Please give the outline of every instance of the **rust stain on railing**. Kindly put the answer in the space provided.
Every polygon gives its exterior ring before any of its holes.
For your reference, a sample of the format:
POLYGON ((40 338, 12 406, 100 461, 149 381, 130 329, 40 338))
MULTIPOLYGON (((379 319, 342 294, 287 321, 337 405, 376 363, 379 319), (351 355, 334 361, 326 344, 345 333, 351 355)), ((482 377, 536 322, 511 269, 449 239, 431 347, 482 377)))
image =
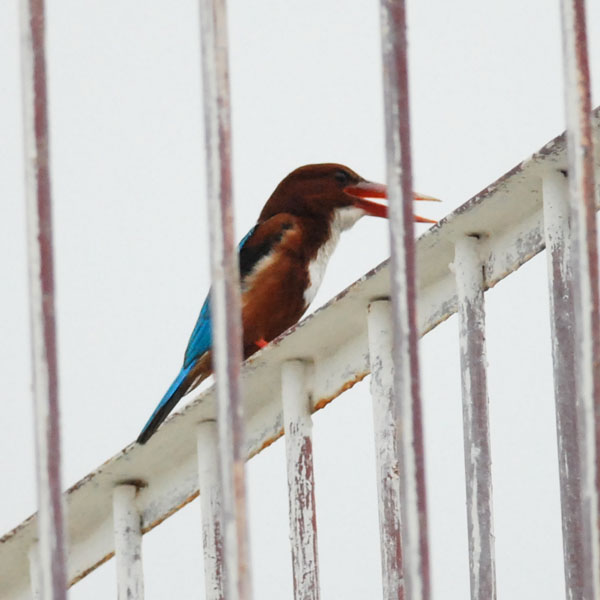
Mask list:
POLYGON ((403 571, 403 560, 401 516, 401 501, 399 451, 400 436, 399 427, 400 420, 398 403, 393 391, 392 334, 390 301, 386 298, 370 303, 367 310, 367 320, 369 347, 369 359, 372 373, 371 382, 372 407, 373 417, 379 516, 380 545, 383 591, 383 600, 403 600, 405 595, 403 571))
POLYGON ((544 212, 544 225, 546 242, 552 339, 553 372, 558 452, 565 582, 567 598, 577 599, 583 597, 585 582, 584 518, 582 500, 581 459, 579 445, 580 437, 576 401, 577 395, 576 389, 577 381, 575 370, 574 308, 567 178, 566 172, 552 172, 545 176, 543 182, 544 212))
POLYGON ((223 505, 222 523, 224 558, 225 586, 225 595, 231 600, 251 600, 252 594, 246 504, 244 429, 240 381, 242 354, 241 298, 238 259, 233 215, 232 152, 226 0, 199 0, 200 13, 205 136, 207 175, 207 208, 210 238, 212 351, 218 402, 217 421, 219 433, 219 448, 223 505))
POLYGON ((38 527, 39 543, 37 547, 39 554, 33 576, 40 578, 40 582, 32 582, 32 587, 49 600, 60 600, 66 598, 66 579, 64 525, 62 502, 60 430, 54 280, 48 114, 45 45, 45 9, 43 0, 21 0, 21 41, 25 163, 30 308, 36 451, 37 490, 39 510, 38 527))
MULTIPOLYGON (((586 29, 585 0, 562 0, 563 54, 567 127, 567 140, 570 220, 572 252, 571 256, 574 306, 574 347, 578 420, 579 445, 582 481, 581 499, 583 510, 584 552, 582 557, 584 578, 583 593, 586 598, 600 598, 600 291, 598 285, 598 256, 594 162, 594 147, 592 131, 591 91, 586 29)), ((569 578, 569 567, 566 561, 565 567, 569 578)))
POLYGON ((292 556, 294 600, 320 600, 315 490, 312 444, 312 422, 310 404, 309 374, 311 370, 311 364, 297 359, 284 362, 281 369, 281 384, 284 426, 285 430, 290 534, 292 556))
POLYGON ((458 295, 461 378, 463 413, 464 453, 471 595, 472 600, 492 600, 496 598, 495 549, 493 530, 491 457, 489 425, 489 403, 487 389, 487 360, 485 336, 485 319, 483 258, 481 254, 480 235, 472 234, 457 241, 452 269, 455 276, 458 295))
POLYGON ((394 366, 394 393, 399 406, 398 415, 402 425, 398 444, 400 468, 402 503, 402 527, 405 593, 408 600, 428 600, 430 596, 430 575, 423 426, 419 374, 418 339, 416 307, 416 263, 412 200, 413 196, 409 101, 406 9, 404 0, 380 0, 387 169, 389 208, 392 317, 394 336, 393 350, 394 366))

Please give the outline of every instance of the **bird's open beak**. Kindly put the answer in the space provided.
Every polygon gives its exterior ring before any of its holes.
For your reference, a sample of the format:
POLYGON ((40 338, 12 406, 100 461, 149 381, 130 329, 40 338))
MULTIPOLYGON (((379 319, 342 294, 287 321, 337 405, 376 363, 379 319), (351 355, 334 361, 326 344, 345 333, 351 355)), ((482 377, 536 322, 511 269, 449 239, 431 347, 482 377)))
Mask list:
MULTIPOLYGON (((368 200, 370 198, 387 198, 387 190, 385 185, 366 181, 362 181, 344 188, 344 192, 355 198, 354 205, 363 210, 369 215, 387 218, 388 214, 387 206, 368 200)), ((425 201, 440 201, 439 199, 424 195, 415 193, 414 200, 425 201)), ((436 224, 438 221, 414 215, 415 222, 436 224)))

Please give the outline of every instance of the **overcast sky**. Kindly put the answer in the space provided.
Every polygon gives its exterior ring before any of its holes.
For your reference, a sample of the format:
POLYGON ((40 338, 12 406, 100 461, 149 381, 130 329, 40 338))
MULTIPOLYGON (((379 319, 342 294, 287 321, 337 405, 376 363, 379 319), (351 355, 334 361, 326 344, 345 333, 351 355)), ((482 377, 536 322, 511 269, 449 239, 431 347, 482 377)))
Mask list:
MULTIPOLYGON (((63 483, 66 488, 132 441, 179 369, 185 346, 209 285, 197 2, 190 0, 48 0, 47 18, 52 170, 63 449, 63 483)), ((301 164, 328 161, 345 163, 370 180, 385 180, 378 3, 361 0, 245 1, 229 2, 236 225, 240 238, 254 222, 265 200, 283 176, 301 164)), ((559 1, 539 0, 408 2, 414 188, 445 200, 420 212, 440 219, 564 129, 559 1)), ((498 591, 500 598, 564 598, 545 259, 542 254, 487 294, 489 363, 498 591)), ((9 530, 35 510, 35 502, 23 187, 23 159, 17 2, 0 1, 0 282, 0 375, 2 398, 0 533, 9 530)), ((315 416, 316 487, 323 598, 361 600, 381 595, 371 411, 368 379, 315 416)), ((458 599, 469 595, 457 326, 455 316, 425 337, 421 348, 434 593, 437 598, 458 599)), ((292 598, 283 442, 279 441, 248 464, 255 599, 292 598)), ((144 538, 147 600, 203 597, 199 503, 195 501, 144 538)), ((343 237, 312 310, 388 256, 386 222, 366 218, 343 237)), ((71 589, 71 598, 91 600, 116 596, 113 560, 71 589)), ((595 105, 600 101, 600 6, 590 1, 588 18, 595 105)))

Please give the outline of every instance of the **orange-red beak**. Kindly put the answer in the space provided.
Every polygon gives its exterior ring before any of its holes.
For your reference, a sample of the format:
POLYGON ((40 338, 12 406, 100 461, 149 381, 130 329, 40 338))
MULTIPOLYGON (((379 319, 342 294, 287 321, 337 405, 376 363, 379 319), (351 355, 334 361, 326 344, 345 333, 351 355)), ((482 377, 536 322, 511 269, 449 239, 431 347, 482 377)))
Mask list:
MULTIPOLYGON (((376 203, 367 199, 372 198, 387 198, 387 190, 385 185, 367 181, 363 181, 344 188, 344 192, 355 198, 354 205, 363 210, 369 215, 388 218, 388 210, 386 205, 376 203)), ((425 201, 439 201, 438 199, 428 196, 415 193, 414 200, 425 201)), ((437 223, 437 221, 430 219, 414 215, 414 221, 422 223, 437 223)))

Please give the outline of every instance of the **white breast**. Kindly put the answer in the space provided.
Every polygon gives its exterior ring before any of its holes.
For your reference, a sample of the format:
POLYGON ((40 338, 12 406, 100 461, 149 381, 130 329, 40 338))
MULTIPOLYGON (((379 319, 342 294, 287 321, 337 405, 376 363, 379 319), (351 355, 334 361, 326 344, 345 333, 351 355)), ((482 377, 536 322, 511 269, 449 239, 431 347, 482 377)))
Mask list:
POLYGON ((331 235, 328 241, 320 247, 315 258, 310 263, 308 268, 309 278, 309 285, 304 293, 304 299, 307 307, 310 304, 316 295, 323 279, 328 262, 338 243, 341 232, 351 227, 365 214, 363 210, 355 207, 346 207, 335 210, 334 217, 331 226, 331 235))

